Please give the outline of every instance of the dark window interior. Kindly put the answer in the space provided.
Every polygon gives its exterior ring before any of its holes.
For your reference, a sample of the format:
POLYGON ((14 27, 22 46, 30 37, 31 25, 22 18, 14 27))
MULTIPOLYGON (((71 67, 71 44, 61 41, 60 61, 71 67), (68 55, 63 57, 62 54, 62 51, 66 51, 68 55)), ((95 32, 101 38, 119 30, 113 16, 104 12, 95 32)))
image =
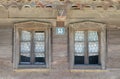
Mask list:
POLYGON ((35 64, 45 64, 45 57, 35 57, 35 64))
POLYGON ((20 59, 22 60, 20 60, 22 65, 23 62, 25 64, 30 63, 30 57, 24 56, 22 54, 20 59))
POLYGON ((94 56, 89 56, 89 64, 98 64, 98 55, 94 56))
POLYGON ((74 61, 74 63, 75 65, 80 64, 84 64, 84 56, 75 56, 74 61))

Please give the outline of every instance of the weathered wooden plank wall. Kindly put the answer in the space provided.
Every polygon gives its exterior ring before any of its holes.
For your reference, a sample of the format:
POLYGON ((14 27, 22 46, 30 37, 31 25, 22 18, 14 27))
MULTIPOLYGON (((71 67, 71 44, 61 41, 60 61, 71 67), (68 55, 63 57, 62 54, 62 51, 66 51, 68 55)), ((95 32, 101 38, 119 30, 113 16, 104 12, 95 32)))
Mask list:
POLYGON ((107 37, 108 41, 108 52, 107 55, 108 53, 107 57, 108 55, 107 62, 107 67, 110 68, 120 68, 120 62, 119 64, 120 60, 120 29, 116 28, 108 28, 108 34, 107 32, 108 36, 108 39, 107 37))
MULTIPOLYGON (((7 10, 3 11, 5 10, 1 8, 0 11, 0 79, 120 79, 120 29, 117 28, 120 28, 120 19, 118 15, 120 14, 120 11, 113 11, 111 14, 111 11, 93 11, 88 12, 86 11, 73 11, 68 13, 70 13, 66 21, 65 26, 72 22, 82 21, 87 20, 92 20, 102 22, 107 24, 107 33, 108 49, 106 61, 106 65, 107 69, 105 70, 96 71, 96 70, 84 71, 80 70, 82 71, 77 70, 72 72, 70 72, 69 66, 68 43, 68 27, 66 30, 65 35, 60 36, 55 34, 55 32, 56 18, 55 20, 56 15, 54 11, 53 12, 45 11, 46 12, 50 12, 48 13, 44 14, 44 11, 42 10, 40 12, 32 14, 32 8, 30 11, 31 13, 26 13, 26 11, 24 10, 17 14, 17 10, 9 11, 7 10), (14 23, 24 21, 30 21, 28 20, 33 20, 42 21, 51 22, 53 27, 52 28, 52 37, 51 35, 52 41, 52 69, 51 69, 48 71, 30 72, 22 71, 24 72, 14 72, 13 69, 12 57, 13 53, 12 49, 13 47, 13 27, 14 23), (117 26, 115 27, 108 27, 112 25, 110 24, 117 26), (117 17, 113 18, 114 14, 117 17), (42 12, 43 12, 41 15, 39 14, 42 12), (112 70, 112 69, 116 69, 117 70, 112 70), (25 15, 28 14, 27 16, 25 15), (114 19, 116 20, 111 20, 114 19)), ((33 10, 35 11, 39 10, 37 9, 33 10)))
POLYGON ((0 44, 0 58, 2 58, 11 59, 12 53, 12 38, 13 40, 12 35, 12 29, 0 29, 0 41, 1 39, 0 44))
MULTIPOLYGON (((22 79, 20 78, 27 79, 62 79, 97 79, 95 78, 100 79, 119 79, 120 77, 119 75, 120 71, 119 72, 120 64, 120 45, 120 30, 116 28, 109 28, 108 26, 107 31, 108 46, 107 59, 107 68, 112 69, 114 68, 118 70, 113 70, 109 71, 109 70, 102 71, 97 71, 91 70, 90 72, 88 71, 82 71, 70 72, 69 65, 68 56, 69 58, 68 53, 69 53, 67 48, 68 44, 68 29, 66 29, 66 31, 65 35, 62 36, 56 35, 54 26, 52 29, 52 37, 51 35, 52 41, 52 69, 50 71, 42 72, 44 71, 34 72, 14 72, 13 70, 12 61, 11 63, 12 55, 12 51, 13 43, 12 45, 13 37, 13 28, 8 26, 6 28, 2 26, 0 26, 1 27, 0 30, 0 75, 1 79, 22 79)), ((11 24, 10 26, 12 26, 11 24)))

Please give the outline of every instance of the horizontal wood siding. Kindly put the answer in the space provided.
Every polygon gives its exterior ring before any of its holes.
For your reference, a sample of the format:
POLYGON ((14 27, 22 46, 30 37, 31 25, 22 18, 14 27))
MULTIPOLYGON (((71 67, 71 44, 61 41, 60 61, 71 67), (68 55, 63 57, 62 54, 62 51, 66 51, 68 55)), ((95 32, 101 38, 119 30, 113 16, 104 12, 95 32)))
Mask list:
MULTIPOLYGON (((68 63, 70 63, 68 57, 69 59, 68 42, 68 29, 66 29, 65 34, 66 35, 56 35, 54 26, 53 28, 52 26, 52 37, 51 35, 52 41, 52 56, 51 54, 52 62, 51 60, 52 67, 51 69, 46 71, 42 70, 30 72, 28 72, 25 70, 21 72, 14 72, 13 69, 13 63, 11 62, 12 58, 12 49, 13 45, 12 43, 13 39, 12 37, 13 33, 12 32, 12 28, 11 28, 8 26, 6 26, 10 28, 6 28, 3 26, 0 27, 0 78, 1 79, 120 79, 120 44, 120 30, 118 29, 108 28, 107 30, 108 44, 107 61, 107 68, 117 68, 117 70, 98 70, 91 70, 87 71, 81 70, 73 70, 72 73, 70 67, 69 69, 70 64, 68 63)), ((10 26, 12 26, 11 24, 10 26)))
POLYGON ((10 29, 0 29, 0 58, 11 59, 12 59, 12 28, 10 29))
POLYGON ((108 53, 107 57, 108 55, 107 60, 107 68, 120 68, 120 29, 114 28, 109 28, 108 31, 108 53))

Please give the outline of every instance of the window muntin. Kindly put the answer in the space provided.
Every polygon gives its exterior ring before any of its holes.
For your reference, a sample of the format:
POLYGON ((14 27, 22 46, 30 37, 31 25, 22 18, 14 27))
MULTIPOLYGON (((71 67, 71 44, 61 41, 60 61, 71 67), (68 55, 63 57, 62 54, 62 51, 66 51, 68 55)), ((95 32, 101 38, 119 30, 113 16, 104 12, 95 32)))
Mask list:
POLYGON ((74 40, 75 41, 74 44, 75 46, 74 47, 75 51, 74 49, 75 54, 74 59, 74 65, 87 64, 99 64, 99 42, 98 38, 99 40, 98 36, 98 32, 96 31, 91 31, 87 30, 89 31, 75 31, 75 35, 74 40))
POLYGON ((28 64, 32 65, 37 64, 45 65, 46 64, 45 55, 45 51, 46 53, 45 49, 46 51, 45 44, 46 44, 45 41, 45 31, 38 31, 30 30, 32 31, 22 30, 20 33, 20 38, 21 36, 20 40, 21 38, 20 43, 20 64, 23 65, 28 64))

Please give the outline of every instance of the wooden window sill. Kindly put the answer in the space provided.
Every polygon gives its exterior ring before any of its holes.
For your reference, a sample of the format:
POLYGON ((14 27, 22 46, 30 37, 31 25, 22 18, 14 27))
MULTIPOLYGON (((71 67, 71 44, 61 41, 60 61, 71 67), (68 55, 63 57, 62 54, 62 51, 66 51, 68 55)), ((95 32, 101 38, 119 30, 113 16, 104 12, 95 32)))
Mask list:
POLYGON ((108 72, 109 70, 96 69, 91 70, 93 69, 71 69, 70 71, 74 73, 75 72, 96 72, 94 73, 99 72, 108 72))
POLYGON ((28 69, 33 68, 44 68, 42 69, 47 68, 46 65, 18 65, 18 68, 21 69, 25 69, 25 68, 27 69, 30 68, 28 69))
POLYGON ((14 72, 49 72, 49 69, 39 69, 35 68, 37 69, 33 68, 35 69, 14 69, 14 72))
POLYGON ((49 70, 48 66, 47 68, 46 65, 18 65, 18 68, 14 69, 15 72, 48 72, 49 70))
POLYGON ((102 69, 101 65, 75 65, 74 64, 73 69, 102 69))

